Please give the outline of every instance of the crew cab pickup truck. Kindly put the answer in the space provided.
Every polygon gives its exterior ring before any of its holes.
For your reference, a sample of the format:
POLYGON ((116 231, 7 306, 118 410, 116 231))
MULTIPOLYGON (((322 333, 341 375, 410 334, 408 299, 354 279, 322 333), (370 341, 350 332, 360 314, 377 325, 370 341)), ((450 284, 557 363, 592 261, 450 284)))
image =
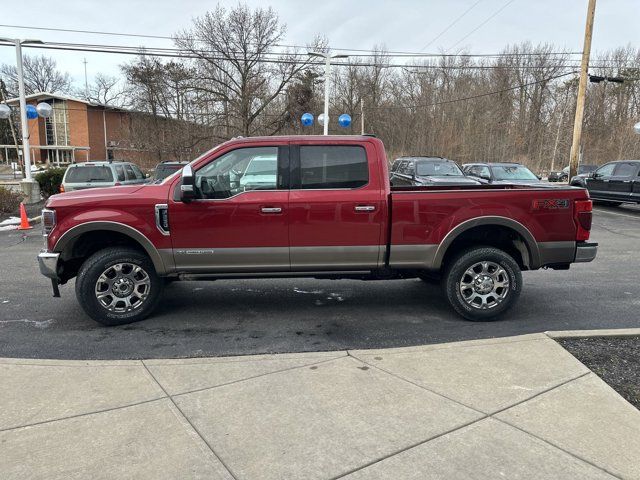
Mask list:
POLYGON ((384 144, 373 136, 286 136, 233 139, 212 149, 160 183, 79 191, 51 196, 42 212, 45 248, 39 255, 40 271, 52 280, 54 296, 59 296, 59 286, 76 277, 75 289, 80 305, 89 316, 102 324, 115 325, 141 320, 151 314, 158 303, 166 283, 173 280, 219 280, 233 278, 302 277, 383 280, 414 278, 441 280, 446 299, 459 314, 469 320, 489 320, 502 314, 515 303, 522 289, 521 271, 544 268, 568 269, 571 263, 593 261, 598 245, 589 241, 593 207, 586 190, 572 187, 546 188, 524 185, 490 185, 391 187, 384 144))

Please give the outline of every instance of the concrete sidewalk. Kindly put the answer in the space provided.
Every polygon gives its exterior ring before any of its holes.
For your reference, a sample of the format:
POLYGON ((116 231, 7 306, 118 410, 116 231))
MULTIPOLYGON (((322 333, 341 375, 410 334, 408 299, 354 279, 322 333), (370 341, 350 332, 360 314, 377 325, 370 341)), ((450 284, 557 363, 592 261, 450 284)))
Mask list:
POLYGON ((517 337, 395 349, 237 357, 131 361, 77 361, 0 359, 0 479, 267 479, 469 479, 522 478, 551 479, 640 478, 640 413, 548 336, 537 334, 517 337))

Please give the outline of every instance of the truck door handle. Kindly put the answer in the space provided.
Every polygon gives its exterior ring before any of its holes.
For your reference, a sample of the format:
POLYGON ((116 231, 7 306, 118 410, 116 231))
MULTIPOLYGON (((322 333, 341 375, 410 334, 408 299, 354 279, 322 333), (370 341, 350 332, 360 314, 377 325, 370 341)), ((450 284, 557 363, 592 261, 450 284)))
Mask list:
POLYGON ((376 207, 372 205, 358 205, 360 206, 355 206, 354 210, 357 212, 371 212, 375 211, 376 207))
POLYGON ((280 213, 282 212, 282 208, 280 207, 261 207, 261 212, 264 213, 280 213))

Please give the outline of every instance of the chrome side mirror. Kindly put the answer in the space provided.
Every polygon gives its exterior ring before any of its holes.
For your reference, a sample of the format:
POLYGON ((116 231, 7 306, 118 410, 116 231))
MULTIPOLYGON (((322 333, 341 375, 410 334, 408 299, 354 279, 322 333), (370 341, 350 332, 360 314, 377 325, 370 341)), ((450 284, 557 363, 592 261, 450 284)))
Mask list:
POLYGON ((183 168, 181 177, 182 179, 182 183, 180 187, 180 197, 182 202, 188 203, 196 197, 195 186, 195 180, 194 176, 193 171, 190 165, 187 165, 183 168))

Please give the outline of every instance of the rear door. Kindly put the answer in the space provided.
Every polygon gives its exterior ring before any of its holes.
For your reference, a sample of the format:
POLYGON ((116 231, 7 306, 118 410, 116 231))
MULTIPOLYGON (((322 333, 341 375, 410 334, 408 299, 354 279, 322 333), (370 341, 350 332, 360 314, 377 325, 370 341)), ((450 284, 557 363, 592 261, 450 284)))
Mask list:
POLYGON ((289 234, 291 269, 297 271, 369 269, 378 267, 381 250, 382 227, 386 213, 383 184, 378 168, 375 146, 370 142, 361 143, 338 140, 335 144, 314 144, 310 141, 291 145, 291 190, 289 196, 289 234))
POLYGON ((631 197, 633 201, 640 203, 640 162, 636 164, 638 165, 638 170, 635 177, 633 178, 632 185, 632 193, 631 197))
POLYGON ((619 162, 616 166, 609 180, 609 186, 608 186, 610 198, 625 202, 629 201, 632 193, 633 185, 633 180, 636 176, 637 172, 637 165, 633 162, 619 162))

